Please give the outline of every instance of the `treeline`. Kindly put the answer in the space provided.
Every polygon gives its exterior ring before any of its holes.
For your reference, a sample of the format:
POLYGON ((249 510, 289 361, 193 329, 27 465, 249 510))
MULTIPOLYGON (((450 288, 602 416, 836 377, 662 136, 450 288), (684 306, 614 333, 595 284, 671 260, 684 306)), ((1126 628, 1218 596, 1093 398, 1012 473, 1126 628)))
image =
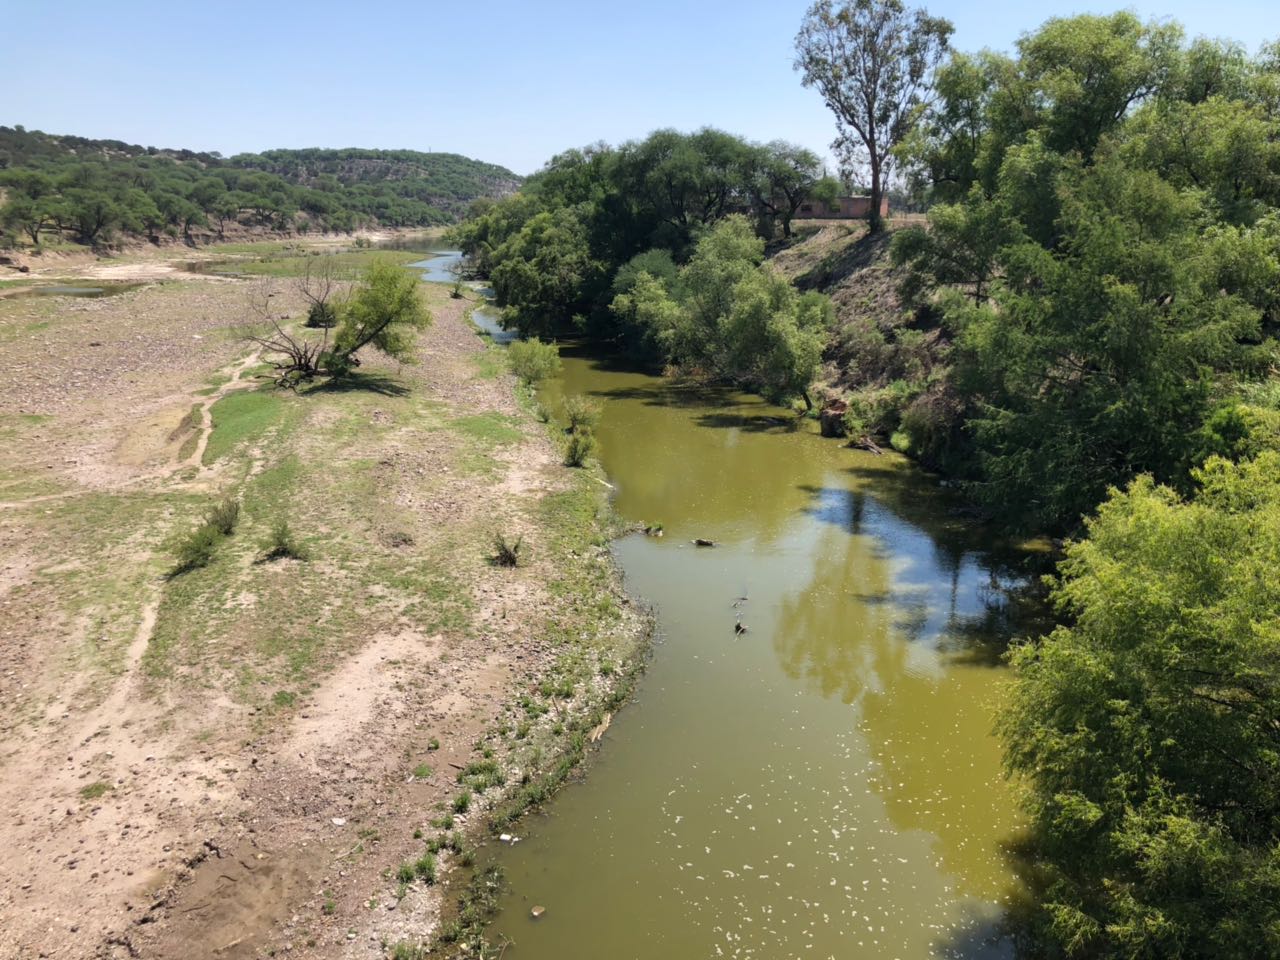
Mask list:
POLYGON ((503 196, 518 187, 518 177, 503 168, 451 154, 363 150, 281 150, 226 159, 215 153, 173 151, 0 127, 0 224, 11 245, 19 240, 35 245, 53 235, 88 244, 100 244, 118 235, 191 237, 197 227, 221 235, 234 225, 283 232, 349 232, 361 226, 423 226, 452 222, 464 207, 480 196, 503 196))
POLYGON ((901 430, 904 449, 966 482, 972 495, 1002 520, 1034 529, 1068 529, 1103 498, 1108 487, 1144 473, 1185 488, 1190 469, 1216 453, 1238 458, 1280 442, 1280 393, 1266 385, 1277 361, 1275 336, 1280 314, 1280 64, 1274 47, 1253 58, 1238 46, 1202 40, 1186 44, 1176 24, 1144 25, 1130 14, 1054 20, 1019 42, 1017 56, 955 54, 936 74, 937 98, 901 151, 932 203, 928 226, 902 231, 893 238, 894 259, 908 270, 907 299, 917 310, 916 327, 941 327, 951 347, 929 377, 871 396, 866 414, 885 431, 901 430))
POLYGON ((778 398, 807 395, 830 318, 830 305, 817 293, 801 297, 764 262, 765 239, 791 235, 791 224, 804 201, 833 198, 840 189, 811 151, 785 143, 756 144, 717 130, 705 129, 689 134, 666 129, 616 148, 603 144, 558 155, 526 182, 519 194, 499 202, 481 201, 452 233, 478 274, 490 279, 507 326, 527 336, 553 337, 570 330, 619 345, 637 358, 750 385, 778 398))
POLYGON ((899 152, 931 202, 928 226, 899 232, 892 241, 916 327, 943 331, 943 363, 876 410, 907 450, 963 479, 970 494, 1007 523, 1045 530, 1084 530, 1067 548, 1051 593, 1063 624, 1049 635, 1014 647, 1015 682, 1001 719, 1008 769, 1024 779, 1032 832, 1027 851, 1034 898, 1024 930, 1031 955, 1053 957, 1247 958, 1280 955, 1280 386, 1276 337, 1280 319, 1280 44, 1252 56, 1236 44, 1184 39, 1179 27, 1122 14, 1054 19, 1018 42, 1016 54, 953 54, 936 73, 935 96, 899 152))

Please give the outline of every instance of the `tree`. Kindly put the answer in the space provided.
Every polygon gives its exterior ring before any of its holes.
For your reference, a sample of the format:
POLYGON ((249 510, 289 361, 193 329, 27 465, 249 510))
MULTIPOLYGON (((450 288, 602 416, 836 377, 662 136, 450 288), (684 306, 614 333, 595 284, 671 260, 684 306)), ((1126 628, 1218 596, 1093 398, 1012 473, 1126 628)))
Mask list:
POLYGON ((796 38, 796 69, 802 72, 804 86, 817 88, 836 117, 838 136, 833 146, 846 162, 866 171, 870 188, 870 230, 878 233, 883 227, 879 206, 893 165, 893 149, 905 139, 930 94, 933 72, 947 50, 953 26, 944 19, 931 17, 922 9, 909 11, 900 0, 819 0, 810 7, 796 38))
POLYGON ((1011 654, 1016 680, 1000 723, 1008 768, 1028 785, 1036 864, 1043 880, 1033 918, 1041 955, 1110 958, 1220 958, 1234 960, 1280 955, 1280 582, 1274 567, 1280 552, 1280 455, 1270 451, 1242 465, 1215 458, 1195 475, 1200 490, 1188 501, 1145 476, 1111 495, 1088 525, 1088 538, 1069 545, 1052 593, 1068 623, 1038 642, 1023 644, 1011 654))
POLYGON ((41 199, 33 199, 18 194, 0 209, 0 225, 18 229, 27 234, 33 245, 39 245, 41 232, 52 223, 48 201, 41 199))
POLYGON ((378 258, 366 270, 355 290, 343 305, 334 338, 334 347, 326 363, 332 373, 341 373, 359 364, 357 353, 366 346, 372 346, 388 356, 403 363, 412 363, 412 331, 424 329, 432 323, 432 317, 421 302, 418 277, 392 261, 378 258))
MULTIPOLYGON (((271 291, 264 286, 251 293, 249 331, 244 338, 274 356, 276 385, 293 389, 322 375, 341 377, 361 364, 357 352, 370 346, 402 363, 413 363, 411 331, 427 328, 433 319, 420 300, 418 278, 391 260, 377 259, 367 267, 353 293, 338 307, 338 324, 332 335, 327 325, 317 339, 286 324, 270 308, 271 291)), ((305 278, 299 287, 312 305, 320 301, 332 308, 326 288, 326 267, 305 278)))
POLYGON ((748 181, 748 188, 761 215, 782 224, 784 238, 792 237, 791 224, 801 204, 812 197, 816 187, 824 175, 818 157, 807 149, 781 141, 775 141, 753 151, 748 181))
POLYGON ((658 344, 667 360, 700 371, 720 379, 748 386, 778 400, 800 396, 811 406, 808 390, 820 358, 824 337, 834 315, 830 300, 818 293, 798 294, 788 281, 763 261, 763 240, 755 235, 745 217, 736 214, 721 221, 699 241, 692 260, 674 278, 657 276, 643 267, 663 271, 663 259, 649 255, 634 260, 623 290, 615 296, 611 309, 630 326, 647 331, 647 339, 658 344))

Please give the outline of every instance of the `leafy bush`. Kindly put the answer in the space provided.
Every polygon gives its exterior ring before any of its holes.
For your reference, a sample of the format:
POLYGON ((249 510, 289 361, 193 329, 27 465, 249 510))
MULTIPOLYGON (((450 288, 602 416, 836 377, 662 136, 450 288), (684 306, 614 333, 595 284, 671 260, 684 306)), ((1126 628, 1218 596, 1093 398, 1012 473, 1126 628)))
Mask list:
POLYGON ((177 544, 175 549, 176 563, 172 573, 176 575, 206 566, 213 558, 217 546, 223 537, 219 530, 210 524, 206 523, 193 530, 177 544))
POLYGON ((229 536, 233 533, 238 522, 240 511, 240 503, 229 497, 210 508, 206 515, 206 525, 212 527, 222 536, 229 536))
POLYGON ((413 865, 413 869, 417 878, 422 880, 429 885, 435 883, 436 879, 436 861, 434 856, 429 852, 423 854, 413 865))
POLYGON ((508 541, 504 535, 499 533, 494 535, 493 544, 495 552, 491 560, 496 566, 515 567, 519 565, 520 555, 522 548, 522 537, 517 537, 512 541, 508 541))
POLYGON ((281 559, 292 559, 303 560, 307 559, 306 551, 296 540, 287 520, 282 518, 276 521, 273 525, 269 540, 266 545, 264 558, 268 560, 281 559))
POLYGON ((578 395, 564 398, 564 412, 570 430, 577 431, 583 429, 591 430, 595 428, 598 423, 601 413, 600 405, 578 395))
POLYGON ((331 303, 314 303, 308 308, 306 326, 312 328, 329 328, 335 326, 337 319, 336 311, 331 303))
POLYGON ((562 367, 557 346, 553 343, 544 343, 535 337, 527 340, 515 341, 508 347, 507 358, 510 371, 527 385, 531 386, 543 380, 556 376, 562 367))
POLYGON ((596 440, 589 430, 584 429, 570 434, 566 441, 564 462, 567 467, 583 467, 596 450, 596 440))
POLYGON ((1069 544, 1052 592, 1067 625, 1013 650, 1014 683, 1001 720, 1008 767, 1025 778, 1040 883, 1033 919, 1048 943, 1075 946, 1036 955, 1108 957, 1211 957, 1229 960, 1280 955, 1280 792, 1280 755, 1275 748, 1280 685, 1280 582, 1274 572, 1280 550, 1280 454, 1270 451, 1240 465, 1215 457, 1193 475, 1198 490, 1188 501, 1146 476, 1111 494, 1087 525, 1087 538, 1069 544))

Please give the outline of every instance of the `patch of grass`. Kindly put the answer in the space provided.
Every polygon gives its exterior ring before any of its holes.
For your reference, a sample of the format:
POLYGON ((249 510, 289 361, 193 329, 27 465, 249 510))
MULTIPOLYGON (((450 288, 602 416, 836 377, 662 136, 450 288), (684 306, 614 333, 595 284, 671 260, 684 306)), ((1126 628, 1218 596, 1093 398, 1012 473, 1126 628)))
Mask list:
POLYGON ((482 352, 473 355, 472 360, 475 367, 476 376, 481 379, 495 379, 505 371, 507 366, 503 348, 498 347, 490 342, 482 352))
POLYGON ((92 800, 100 798, 113 789, 110 784, 102 781, 99 781, 88 785, 80 789, 79 793, 82 799, 87 800, 92 800))
POLYGON ((427 779, 432 775, 433 771, 432 767, 424 763, 420 763, 412 770, 412 775, 417 779, 423 780, 427 779))
POLYGON ((275 707, 285 709, 293 707, 297 699, 297 695, 293 692, 285 690, 278 690, 273 696, 271 702, 275 707))
POLYGON ((414 875, 428 885, 435 884, 437 867, 434 855, 428 851, 421 856, 413 865, 414 875))
POLYGON ((459 815, 467 813, 470 808, 472 797, 472 793, 468 790, 462 792, 454 798, 452 805, 452 809, 454 813, 459 815))
POLYGON ((505 785, 506 778, 497 762, 491 759, 469 763, 457 776, 457 782, 463 784, 476 793, 482 793, 489 788, 505 785))
POLYGON ((415 879, 416 873, 413 863, 404 862, 396 869, 395 878, 402 883, 411 883, 415 879))
POLYGON ((523 439, 523 433, 514 425, 516 421, 512 418, 501 414, 490 412, 455 419, 449 422, 451 427, 468 436, 487 443, 498 445, 516 443, 523 439))
POLYGON ((240 445, 258 441, 273 427, 279 424, 290 406, 298 403, 297 398, 272 389, 234 391, 215 402, 210 410, 212 429, 203 457, 204 465, 210 465, 226 457, 240 445))
POLYGON ((422 944, 405 941, 399 941, 391 947, 388 955, 391 960, 424 960, 428 955, 428 950, 422 944))
POLYGON ((437 751, 440 747, 440 743, 437 737, 432 737, 427 744, 428 751, 437 751))
POLYGON ((324 901, 321 908, 322 912, 325 916, 333 916, 336 912, 337 905, 330 891, 326 891, 324 901))
POLYGON ((481 957, 492 955, 483 935, 487 924, 496 914, 503 883, 503 873, 498 865, 490 865, 472 876, 456 904, 456 914, 441 924, 437 939, 442 944, 459 944, 470 955, 481 957))

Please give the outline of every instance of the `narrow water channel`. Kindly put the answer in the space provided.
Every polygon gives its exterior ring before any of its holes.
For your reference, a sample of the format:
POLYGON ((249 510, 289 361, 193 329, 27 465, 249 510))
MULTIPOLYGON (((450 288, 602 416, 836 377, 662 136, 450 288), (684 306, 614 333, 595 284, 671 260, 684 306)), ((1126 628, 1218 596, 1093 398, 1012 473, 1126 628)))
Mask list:
POLYGON ((820 438, 789 414, 750 396, 725 392, 689 396, 657 379, 570 354, 543 401, 553 407, 565 393, 590 395, 603 403, 599 455, 616 490, 616 508, 626 520, 664 524, 665 537, 630 536, 615 549, 632 593, 655 605, 662 638, 635 701, 616 718, 585 782, 568 786, 545 811, 520 823, 521 841, 496 853, 511 886, 493 932, 512 941, 505 955, 513 960, 673 959, 718 957, 913 958, 1012 956, 997 926, 1015 881, 1002 846, 1018 825, 1010 789, 1001 777, 991 711, 1005 679, 997 658, 1006 588, 1025 574, 1019 557, 987 550, 978 532, 953 518, 943 491, 896 456, 875 457, 820 438), (716 548, 693 547, 694 537, 715 540, 716 548))

